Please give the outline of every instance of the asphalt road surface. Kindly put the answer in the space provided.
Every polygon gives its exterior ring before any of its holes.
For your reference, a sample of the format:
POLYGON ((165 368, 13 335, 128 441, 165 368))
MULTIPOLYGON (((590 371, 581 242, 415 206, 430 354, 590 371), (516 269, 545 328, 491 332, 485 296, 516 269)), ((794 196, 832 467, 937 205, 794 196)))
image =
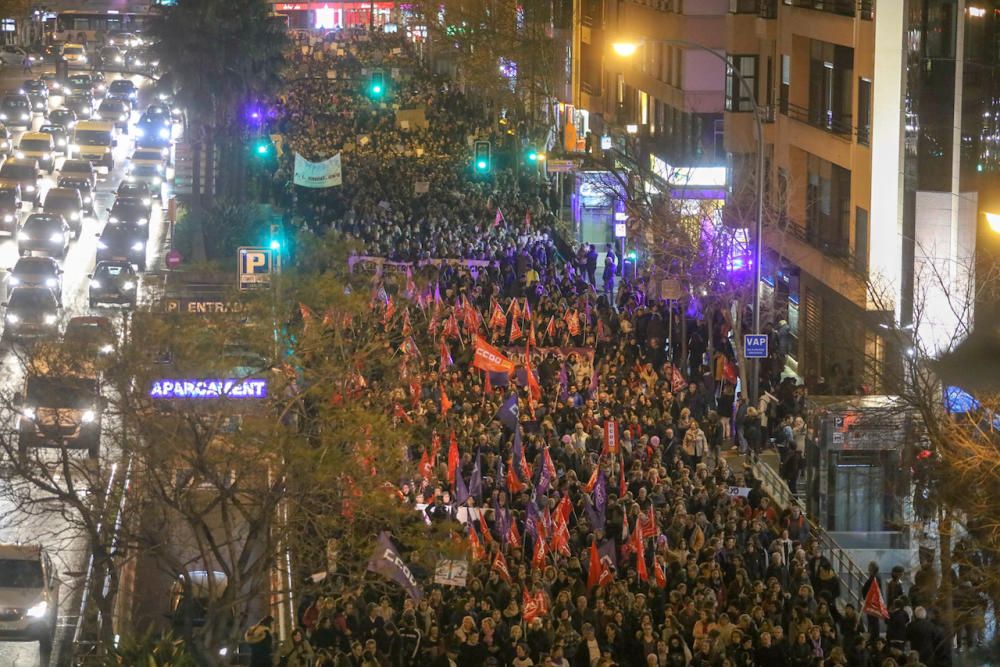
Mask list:
MULTIPOLYGON (((71 640, 79 610, 81 583, 87 568, 88 553, 85 540, 73 531, 72 523, 55 511, 46 513, 44 517, 20 516, 10 502, 0 497, 0 543, 41 543, 49 553, 62 581, 58 629, 52 656, 40 655, 37 643, 0 643, 0 665, 7 667, 59 666, 69 664, 71 640)), ((89 275, 94 268, 97 236, 103 228, 117 188, 122 179, 133 148, 131 132, 118 136, 114 170, 109 174, 99 170, 95 219, 86 220, 80 239, 73 242, 63 265, 64 272, 62 327, 72 316, 101 315, 120 325, 127 312, 117 307, 90 308, 88 302, 89 275)), ((161 208, 166 206, 168 187, 164 185, 161 201, 155 201, 147 250, 148 271, 162 270, 167 227, 161 208)), ((19 390, 23 375, 16 349, 3 345, 0 349, 0 393, 9 395, 19 390)), ((19 258, 15 239, 4 236, 0 238, 0 284, 5 285, 6 273, 19 258)), ((33 74, 23 74, 19 68, 8 68, 0 73, 0 88, 5 92, 16 90, 26 78, 33 78, 48 70, 36 67, 33 74)), ((147 78, 136 76, 132 78, 140 88, 139 103, 131 118, 133 127, 145 105, 152 101, 147 78)), ((99 465, 111 466, 116 464, 116 452, 110 451, 105 437, 99 465)), ((54 186, 59 176, 60 157, 57 161, 56 173, 41 180, 42 193, 54 186)), ((156 282, 146 275, 140 282, 140 301, 156 282)), ((49 103, 52 109, 60 107, 61 97, 53 96, 49 103)), ((22 219, 31 212, 31 205, 26 202, 20 214, 22 219)), ((44 122, 40 113, 33 118, 33 129, 44 122)), ((109 83, 120 75, 107 73, 109 83)), ((17 146, 21 131, 11 138, 17 146)), ((180 127, 175 125, 175 136, 180 133, 180 127)))

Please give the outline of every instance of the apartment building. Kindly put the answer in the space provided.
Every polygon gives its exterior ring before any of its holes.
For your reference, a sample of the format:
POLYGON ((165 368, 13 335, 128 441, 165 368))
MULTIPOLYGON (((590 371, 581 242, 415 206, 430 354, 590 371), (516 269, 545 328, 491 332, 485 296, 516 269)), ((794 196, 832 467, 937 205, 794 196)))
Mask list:
MULTIPOLYGON (((956 324, 952 302, 966 291, 979 237, 983 235, 983 193, 995 192, 996 84, 998 3, 931 0, 917 2, 860 0, 732 0, 726 20, 726 51, 734 66, 753 82, 764 125, 766 224, 762 290, 766 321, 787 320, 794 340, 788 365, 808 381, 824 376, 828 384, 884 391, 885 365, 909 350, 892 346, 916 325, 923 340, 939 347, 956 324)), ((740 94, 734 76, 726 74, 725 138, 731 165, 747 164, 757 149, 753 103, 740 94)), ((733 169, 735 193, 744 170, 733 169)))

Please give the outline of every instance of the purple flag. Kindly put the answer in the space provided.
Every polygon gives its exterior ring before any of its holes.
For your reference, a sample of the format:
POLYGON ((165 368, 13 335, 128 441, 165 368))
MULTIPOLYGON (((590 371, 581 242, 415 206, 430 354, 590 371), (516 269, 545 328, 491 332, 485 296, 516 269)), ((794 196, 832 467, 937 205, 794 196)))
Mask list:
POLYGON ((606 540, 603 545, 599 545, 598 549, 601 560, 608 563, 612 567, 617 568, 617 557, 614 540, 606 540))
MULTIPOLYGON (((595 511, 593 503, 588 496, 584 495, 584 510, 589 524, 592 529, 596 530, 601 523, 600 518, 595 511)), ((601 529, 603 529, 602 525, 601 529)))
POLYGON ((590 397, 593 398, 595 397, 598 390, 599 384, 599 371, 595 368, 593 371, 591 378, 591 383, 589 389, 590 397))
POLYGON ((599 521, 599 529, 604 530, 607 505, 608 498, 606 477, 603 469, 600 468, 593 492, 593 498, 596 514, 599 521))
POLYGON ((367 565, 367 570, 377 573, 401 585, 414 600, 420 600, 423 594, 419 584, 393 544, 387 532, 383 532, 378 536, 375 550, 367 565))
POLYGON ((504 372, 489 371, 489 376, 492 387, 508 387, 510 383, 510 377, 508 373, 504 372))
POLYGON ((468 493, 480 501, 482 494, 482 476, 480 466, 480 453, 477 447, 477 449, 475 461, 468 488, 468 493))
POLYGON ((523 481, 528 481, 523 479, 520 463, 523 457, 523 450, 520 431, 518 427, 514 432, 513 443, 513 457, 512 464, 515 470, 515 474, 523 481))
POLYGON ((535 539, 537 539, 538 532, 537 527, 540 517, 535 503, 532 499, 527 506, 525 513, 525 531, 531 535, 535 539))
POLYGON ((495 419, 501 422, 508 429, 516 432, 519 418, 518 396, 514 392, 502 405, 496 414, 495 419))
POLYGON ((565 361, 561 366, 559 376, 560 395, 559 393, 560 401, 565 401, 568 397, 568 375, 565 361))
POLYGON ((492 504, 495 516, 494 524, 498 533, 501 543, 505 543, 509 531, 510 523, 509 515, 506 509, 501 508, 498 501, 497 496, 494 496, 492 504))
POLYGON ((456 485, 455 498, 456 506, 460 506, 464 504, 470 495, 469 491, 462 477, 461 470, 461 466, 460 464, 455 467, 456 481, 456 485))
POLYGON ((544 463, 542 456, 539 456, 535 459, 541 462, 541 469, 539 476, 538 484, 536 490, 536 496, 544 496, 548 489, 548 487, 551 481, 551 475, 549 469, 544 463))

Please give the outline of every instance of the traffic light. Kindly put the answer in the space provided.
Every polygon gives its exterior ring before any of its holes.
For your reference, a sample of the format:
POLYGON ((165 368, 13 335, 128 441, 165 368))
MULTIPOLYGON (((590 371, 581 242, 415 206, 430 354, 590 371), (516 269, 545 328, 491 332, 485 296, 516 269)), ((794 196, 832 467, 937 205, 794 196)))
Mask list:
POLYGON ((271 156, 273 148, 273 144, 268 137, 260 137, 255 139, 252 146, 252 152, 257 158, 264 159, 271 156))
POLYGON ((379 99, 385 94, 386 88, 385 72, 380 69, 375 69, 372 73, 369 85, 369 94, 374 99, 379 99))
POLYGON ((534 148, 529 148, 526 156, 529 163, 536 164, 544 160, 545 156, 534 148))
POLYGON ((474 148, 474 157, 473 161, 474 167, 474 171, 479 174, 486 174, 490 173, 492 167, 491 152, 491 143, 485 140, 475 141, 474 148))

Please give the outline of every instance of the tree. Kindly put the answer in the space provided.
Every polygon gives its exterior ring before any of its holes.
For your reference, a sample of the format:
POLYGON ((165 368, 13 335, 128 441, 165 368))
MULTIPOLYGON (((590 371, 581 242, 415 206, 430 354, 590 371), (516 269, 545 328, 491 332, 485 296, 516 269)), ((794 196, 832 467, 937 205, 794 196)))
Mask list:
MULTIPOLYGON (((194 140, 194 162, 199 165, 199 155, 203 145, 208 151, 204 175, 195 170, 196 176, 204 176, 206 193, 213 193, 214 151, 217 141, 222 152, 222 193, 231 197, 243 192, 245 165, 243 157, 247 134, 244 112, 254 103, 268 99, 279 84, 288 40, 286 30, 271 15, 271 6, 262 0, 179 0, 178 4, 166 8, 152 20, 149 30, 163 73, 161 84, 174 92, 187 111, 188 133, 194 140)), ((197 177, 193 187, 196 202, 200 184, 197 177)))

